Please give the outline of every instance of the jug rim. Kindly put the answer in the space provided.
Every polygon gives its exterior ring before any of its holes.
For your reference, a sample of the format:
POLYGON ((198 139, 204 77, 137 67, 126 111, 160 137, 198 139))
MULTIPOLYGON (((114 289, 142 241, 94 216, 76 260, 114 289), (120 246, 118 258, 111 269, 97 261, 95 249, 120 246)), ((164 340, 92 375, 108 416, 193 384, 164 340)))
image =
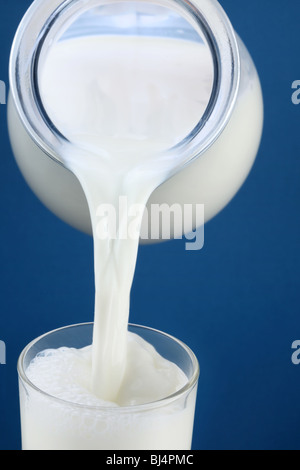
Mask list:
MULTIPOLYGON (((79 12, 101 5, 107 4, 107 0, 35 0, 25 14, 19 26, 14 39, 10 57, 9 72, 9 78, 12 97, 18 114, 27 132, 41 150, 58 163, 64 166, 60 158, 62 148, 70 144, 67 140, 47 119, 39 98, 36 85, 37 67, 39 56, 46 39, 53 28, 62 17, 70 20, 79 12)), ((238 43, 233 27, 225 12, 217 0, 155 0, 156 5, 166 6, 179 12, 192 21, 195 29, 199 28, 205 37, 210 48, 214 64, 214 81, 212 95, 206 111, 197 125, 190 134, 176 146, 182 158, 181 166, 188 164, 205 152, 219 137, 229 122, 237 99, 240 81, 240 59, 238 43)), ((152 0, 136 0, 132 3, 147 2, 152 4, 152 0)), ((120 3, 128 0, 115 0, 115 3, 120 3)))

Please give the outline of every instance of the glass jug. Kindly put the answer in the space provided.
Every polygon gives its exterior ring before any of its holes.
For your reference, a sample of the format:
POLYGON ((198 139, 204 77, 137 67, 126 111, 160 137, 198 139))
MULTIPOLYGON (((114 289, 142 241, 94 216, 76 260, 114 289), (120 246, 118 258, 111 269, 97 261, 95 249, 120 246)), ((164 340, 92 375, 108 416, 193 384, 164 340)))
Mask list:
MULTIPOLYGON (((38 93, 37 78, 37 67, 45 49, 50 48, 59 34, 61 40, 90 35, 104 35, 162 37, 186 41, 201 41, 210 52, 213 66, 213 77, 211 94, 205 111, 194 128, 178 145, 182 155, 182 164, 169 178, 154 191, 148 203, 149 208, 152 204, 172 206, 177 203, 181 206, 203 204, 205 208, 205 221, 209 220, 224 208, 236 194, 246 179, 254 163, 261 139, 263 123, 263 101, 259 78, 254 64, 245 46, 234 30, 220 4, 215 0, 112 0, 36 0, 25 15, 16 34, 11 53, 10 68, 10 92, 8 104, 8 122, 11 144, 18 165, 27 183, 39 199, 57 216, 79 230, 91 234, 90 216, 84 193, 78 180, 60 161, 61 136, 53 130, 45 118, 38 93)), ((182 233, 182 224, 175 225, 171 237, 178 238, 182 233)), ((141 236, 141 243, 156 242, 149 236, 141 236)), ((146 232, 151 219, 144 222, 146 232)))

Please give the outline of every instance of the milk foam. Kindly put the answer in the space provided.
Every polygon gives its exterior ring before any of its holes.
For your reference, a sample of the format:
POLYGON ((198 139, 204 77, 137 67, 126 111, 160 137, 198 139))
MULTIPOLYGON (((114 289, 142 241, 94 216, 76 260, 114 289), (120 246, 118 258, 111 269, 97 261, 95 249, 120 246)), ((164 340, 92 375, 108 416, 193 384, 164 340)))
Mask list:
POLYGON ((122 384, 115 402, 107 402, 96 396, 90 389, 90 382, 92 367, 92 346, 81 349, 63 348, 47 350, 39 354, 31 363, 26 372, 28 378, 39 388, 53 397, 72 403, 88 406, 130 406, 146 404, 166 398, 181 389, 187 382, 187 378, 180 368, 163 358, 151 345, 135 334, 128 332, 127 355, 127 363, 130 365, 126 368, 122 384))

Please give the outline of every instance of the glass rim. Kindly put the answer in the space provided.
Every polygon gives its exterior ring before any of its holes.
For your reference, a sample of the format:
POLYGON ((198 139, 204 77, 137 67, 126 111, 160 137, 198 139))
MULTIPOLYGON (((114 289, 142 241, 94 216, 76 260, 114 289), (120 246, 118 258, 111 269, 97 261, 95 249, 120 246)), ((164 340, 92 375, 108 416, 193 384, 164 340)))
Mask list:
POLYGON ((191 359, 193 367, 193 373, 190 379, 188 379, 187 383, 176 392, 161 399, 151 402, 143 404, 127 406, 122 406, 118 405, 114 406, 98 405, 87 405, 74 402, 59 398, 41 389, 36 385, 27 377, 24 362, 27 354, 30 350, 37 342, 46 337, 61 331, 77 327, 94 326, 93 322, 85 322, 62 327, 52 330, 36 338, 29 343, 25 347, 22 351, 18 359, 17 368, 18 375, 22 382, 43 396, 55 402, 73 407, 75 408, 113 413, 120 413, 145 411, 165 406, 182 397, 193 389, 197 385, 200 375, 200 366, 197 358, 193 351, 182 341, 171 335, 157 329, 141 325, 129 323, 128 328, 132 327, 164 336, 166 338, 173 341, 185 351, 191 359))
MULTIPOLYGON (((174 149, 180 149, 180 162, 175 165, 169 176, 177 172, 178 166, 182 168, 203 154, 219 137, 229 122, 237 99, 241 73, 240 53, 235 33, 230 21, 220 3, 216 0, 154 0, 154 3, 172 7, 176 11, 181 11, 190 16, 191 23, 196 31, 200 28, 206 40, 211 52, 215 73, 211 97, 206 109, 195 128, 180 142, 169 149, 165 149, 164 154, 173 153, 174 158, 174 149)), ((38 61, 45 39, 58 18, 66 12, 70 12, 74 6, 75 13, 81 0, 35 0, 24 15, 15 36, 10 57, 9 76, 12 95, 17 112, 26 130, 39 148, 56 162, 67 168, 61 158, 61 152, 63 148, 72 145, 51 123, 40 102, 35 85, 38 61)), ((90 0, 90 5, 84 0, 85 10, 99 4, 107 4, 109 0, 90 0)), ((120 3, 124 0, 115 0, 115 3, 120 3)), ((144 3, 148 0, 136 0, 144 3)))

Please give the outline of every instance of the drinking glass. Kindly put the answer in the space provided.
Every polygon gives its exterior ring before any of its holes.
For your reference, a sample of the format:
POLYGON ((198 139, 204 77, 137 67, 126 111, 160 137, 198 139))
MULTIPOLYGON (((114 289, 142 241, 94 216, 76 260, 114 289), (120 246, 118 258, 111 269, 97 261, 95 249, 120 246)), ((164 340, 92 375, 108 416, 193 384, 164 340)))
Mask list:
POLYGON ((129 325, 129 331, 138 335, 153 346, 166 359, 176 364, 187 377, 187 384, 177 392, 158 401, 140 405, 122 407, 118 406, 88 406, 63 400, 49 394, 30 381, 26 374, 30 362, 40 353, 46 350, 64 347, 80 349, 92 345, 93 323, 85 323, 61 328, 48 333, 34 340, 22 351, 18 363, 21 420, 22 450, 191 450, 196 399, 199 374, 199 366, 196 356, 183 342, 165 333, 143 326, 129 325))

